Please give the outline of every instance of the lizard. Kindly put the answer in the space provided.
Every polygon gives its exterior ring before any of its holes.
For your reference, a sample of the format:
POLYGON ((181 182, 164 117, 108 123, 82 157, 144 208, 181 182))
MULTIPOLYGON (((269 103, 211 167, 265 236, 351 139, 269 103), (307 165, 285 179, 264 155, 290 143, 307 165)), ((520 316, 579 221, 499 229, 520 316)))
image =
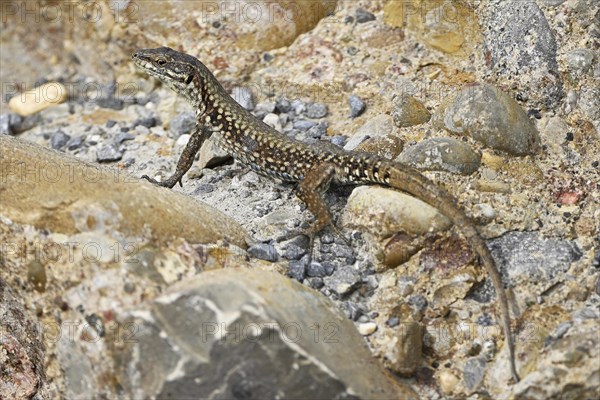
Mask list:
POLYGON ((156 78, 186 100, 194 108, 197 120, 196 128, 192 134, 179 159, 174 174, 160 183, 145 174, 142 178, 163 187, 172 188, 178 183, 182 186, 182 178, 190 168, 198 151, 206 139, 215 134, 219 146, 235 159, 262 175, 298 184, 296 194, 315 218, 310 231, 315 234, 332 224, 332 215, 323 197, 331 183, 360 185, 377 184, 405 192, 436 208, 458 228, 480 259, 493 283, 501 316, 501 324, 508 349, 510 371, 514 381, 519 382, 515 361, 514 341, 511 333, 508 301, 501 277, 494 260, 484 240, 480 235, 474 222, 458 205, 456 199, 412 167, 371 154, 343 150, 334 145, 310 144, 289 138, 257 118, 237 103, 226 91, 206 66, 195 57, 166 47, 138 50, 132 56, 133 62, 139 69, 156 78))

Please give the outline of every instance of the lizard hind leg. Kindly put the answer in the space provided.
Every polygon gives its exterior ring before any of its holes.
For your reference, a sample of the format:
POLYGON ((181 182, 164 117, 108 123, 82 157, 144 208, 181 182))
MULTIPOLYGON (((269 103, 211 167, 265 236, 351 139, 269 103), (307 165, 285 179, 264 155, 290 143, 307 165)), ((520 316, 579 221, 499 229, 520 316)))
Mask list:
POLYGON ((299 184, 296 194, 301 201, 306 204, 309 211, 316 217, 314 222, 305 233, 309 239, 309 256, 308 265, 312 260, 312 256, 314 248, 314 242, 315 236, 321 232, 324 228, 329 227, 340 237, 347 242, 341 231, 333 222, 332 214, 323 197, 335 175, 336 170, 334 164, 324 163, 310 170, 299 184))

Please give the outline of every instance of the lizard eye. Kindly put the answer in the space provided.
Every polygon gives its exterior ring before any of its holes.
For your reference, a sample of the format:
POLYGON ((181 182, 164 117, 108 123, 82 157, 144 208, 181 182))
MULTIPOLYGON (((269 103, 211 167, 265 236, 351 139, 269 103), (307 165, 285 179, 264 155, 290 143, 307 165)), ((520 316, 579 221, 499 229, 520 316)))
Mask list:
POLYGON ((185 83, 189 85, 191 83, 193 79, 193 75, 190 74, 187 78, 186 77, 185 83))
POLYGON ((157 63, 161 66, 165 65, 166 64, 166 60, 163 58, 159 58, 158 60, 157 58, 157 63))

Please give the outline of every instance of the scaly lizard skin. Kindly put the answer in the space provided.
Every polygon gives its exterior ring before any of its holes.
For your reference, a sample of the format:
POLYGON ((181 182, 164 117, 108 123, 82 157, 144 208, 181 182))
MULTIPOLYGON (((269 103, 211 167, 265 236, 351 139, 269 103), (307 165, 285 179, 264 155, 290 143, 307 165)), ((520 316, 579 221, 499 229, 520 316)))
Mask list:
POLYGON ((229 96, 207 67, 194 57, 168 48, 138 50, 132 57, 137 67, 160 80, 177 93, 185 98, 195 109, 198 122, 197 129, 191 137, 178 162, 175 173, 165 181, 159 183, 147 176, 143 178, 161 186, 172 188, 190 168, 197 152, 205 140, 214 134, 222 148, 237 160, 263 175, 298 183, 297 194, 316 218, 311 231, 317 233, 332 222, 332 216, 322 196, 332 182, 343 184, 379 184, 406 192, 436 208, 450 219, 461 231, 481 260, 491 278, 497 294, 502 320, 502 325, 509 352, 510 368, 514 381, 518 381, 514 357, 514 344, 510 328, 510 318, 507 298, 500 275, 489 250, 478 232, 474 223, 457 204, 455 199, 416 170, 408 166, 373 155, 347 151, 330 146, 303 143, 285 136, 252 115, 229 96))

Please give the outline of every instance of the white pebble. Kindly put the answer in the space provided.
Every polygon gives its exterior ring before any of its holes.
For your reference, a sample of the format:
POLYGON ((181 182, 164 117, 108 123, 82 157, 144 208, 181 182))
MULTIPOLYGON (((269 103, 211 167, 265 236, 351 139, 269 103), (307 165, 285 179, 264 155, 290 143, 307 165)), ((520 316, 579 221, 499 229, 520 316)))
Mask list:
POLYGON ((366 336, 367 336, 373 333, 377 330, 377 325, 373 322, 366 322, 368 323, 363 323, 358 326, 358 330, 361 335, 366 336))
POLYGON ((60 104, 67 100, 68 95, 66 87, 60 83, 56 82, 51 82, 39 86, 35 88, 14 96, 9 100, 9 108, 14 112, 22 116, 26 116, 31 115, 54 105, 60 104))

